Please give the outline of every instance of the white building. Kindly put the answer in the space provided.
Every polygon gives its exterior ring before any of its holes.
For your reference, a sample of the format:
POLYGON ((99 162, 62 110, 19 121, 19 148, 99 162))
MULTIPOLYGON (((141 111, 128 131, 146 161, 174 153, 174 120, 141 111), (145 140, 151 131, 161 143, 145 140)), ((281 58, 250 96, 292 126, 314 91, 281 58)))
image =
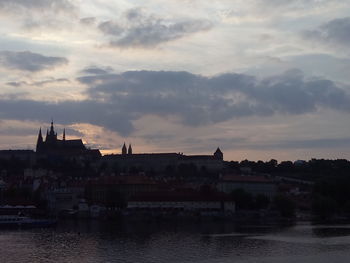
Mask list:
POLYGON ((215 193, 206 195, 193 192, 189 193, 167 192, 161 193, 152 193, 145 195, 139 195, 131 198, 128 202, 127 208, 133 210, 172 210, 193 212, 198 211, 204 212, 205 211, 232 213, 236 212, 235 211, 235 203, 227 197, 227 195, 215 193))

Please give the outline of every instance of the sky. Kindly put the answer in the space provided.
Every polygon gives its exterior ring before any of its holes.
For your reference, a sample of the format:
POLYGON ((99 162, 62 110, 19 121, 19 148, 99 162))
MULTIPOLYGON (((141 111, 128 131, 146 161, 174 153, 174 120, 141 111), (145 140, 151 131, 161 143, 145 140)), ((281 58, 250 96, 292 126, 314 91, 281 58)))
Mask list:
POLYGON ((134 153, 153 152, 182 152, 186 154, 212 154, 218 146, 223 150, 225 160, 308 160, 312 158, 350 158, 350 0, 148 0, 0 0, 0 122, 0 149, 34 149, 39 128, 46 130, 53 118, 59 137, 66 127, 67 139, 80 138, 90 147, 100 149, 104 153, 119 153, 123 143, 132 144, 134 153))

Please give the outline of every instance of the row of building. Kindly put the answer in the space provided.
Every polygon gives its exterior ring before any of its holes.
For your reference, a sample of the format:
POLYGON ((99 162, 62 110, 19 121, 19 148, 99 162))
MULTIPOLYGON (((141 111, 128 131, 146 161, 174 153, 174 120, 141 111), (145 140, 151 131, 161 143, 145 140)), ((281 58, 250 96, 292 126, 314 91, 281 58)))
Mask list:
MULTIPOLYGON (((271 199, 275 196, 278 190, 278 181, 263 175, 243 175, 244 173, 228 173, 224 171, 224 165, 223 154, 219 148, 211 155, 185 155, 181 153, 134 153, 131 145, 127 148, 124 143, 120 154, 115 154, 102 156, 98 149, 88 149, 81 140, 68 140, 64 130, 62 138, 59 140, 52 121, 44 139, 40 128, 37 141, 36 151, 26 150, 12 150, 0 151, 0 158, 8 161, 15 160, 27 161, 30 166, 22 170, 22 174, 9 174, 5 168, 0 171, 0 193, 4 193, 9 189, 25 188, 40 194, 40 199, 45 201, 48 210, 53 214, 67 213, 71 214, 80 213, 96 217, 111 210, 122 210, 126 213, 131 213, 148 211, 175 214, 199 214, 212 215, 233 214, 235 210, 235 202, 230 194, 237 189, 241 189, 253 196, 263 195, 271 199), (69 175, 34 165, 38 160, 43 158, 55 163, 65 160, 72 160, 90 163, 90 168, 95 171, 92 176, 82 176, 87 170, 82 168, 83 173, 73 172, 68 173, 69 175), (183 178, 171 178, 166 175, 183 167, 193 167, 199 170, 199 174, 209 172, 213 176, 209 181, 198 178, 194 181, 183 178), (146 171, 151 171, 162 176, 149 177, 146 171), (137 168, 138 172, 132 172, 132 168, 137 168), (104 170, 98 169, 103 166, 104 170)), ((21 205, 21 203, 5 203, 1 196, 0 205, 21 205)))
POLYGON ((181 153, 133 153, 132 146, 126 147, 125 142, 121 150, 121 154, 114 154, 102 156, 98 149, 88 149, 83 143, 81 139, 67 140, 65 130, 63 132, 62 139, 58 139, 57 134, 54 129, 54 125, 52 121, 51 123, 50 129, 47 130, 45 139, 43 138, 41 128, 40 128, 37 141, 36 150, 36 154, 39 156, 46 156, 53 159, 72 158, 84 159, 97 161, 106 165, 110 168, 118 167, 118 170, 127 171, 133 168, 150 171, 151 170, 158 172, 168 169, 175 169, 182 165, 187 165, 191 164, 195 165, 197 169, 205 169, 209 171, 220 171, 223 167, 223 152, 218 147, 213 155, 185 155, 181 153))

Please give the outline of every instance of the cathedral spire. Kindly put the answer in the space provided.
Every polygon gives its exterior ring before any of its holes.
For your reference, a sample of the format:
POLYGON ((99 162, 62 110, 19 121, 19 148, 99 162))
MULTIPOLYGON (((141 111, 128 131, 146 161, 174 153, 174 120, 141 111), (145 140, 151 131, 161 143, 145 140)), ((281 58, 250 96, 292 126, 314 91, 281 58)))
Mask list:
POLYGON ((53 123, 53 119, 51 122, 50 133, 50 135, 55 135, 53 123))
POLYGON ((41 147, 43 143, 43 139, 41 129, 41 128, 40 126, 37 142, 36 149, 37 153, 39 149, 40 151, 40 147, 41 147))
POLYGON ((65 133, 65 129, 64 127, 63 134, 63 141, 65 141, 66 137, 65 133))
POLYGON ((38 140, 42 141, 43 140, 41 128, 40 126, 38 137, 38 140))
POLYGON ((125 143, 125 141, 122 148, 122 155, 126 155, 127 153, 127 149, 125 143))
POLYGON ((132 153, 132 149, 131 144, 129 144, 128 153, 128 155, 131 155, 132 153))

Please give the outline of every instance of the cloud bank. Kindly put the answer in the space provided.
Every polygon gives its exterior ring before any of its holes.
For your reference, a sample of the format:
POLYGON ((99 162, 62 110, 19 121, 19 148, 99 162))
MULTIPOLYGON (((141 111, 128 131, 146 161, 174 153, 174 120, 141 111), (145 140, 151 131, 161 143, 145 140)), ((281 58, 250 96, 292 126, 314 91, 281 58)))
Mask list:
POLYGON ((51 57, 42 55, 37 53, 33 53, 29 51, 16 52, 12 51, 0 51, 0 65, 6 68, 24 71, 35 72, 44 70, 52 68, 63 65, 68 63, 68 59, 61 57, 51 57))
POLYGON ((125 136, 134 131, 133 121, 137 120, 146 115, 154 115, 166 118, 174 116, 181 121, 182 125, 197 126, 213 124, 237 118, 256 116, 271 116, 275 114, 290 115, 302 114, 316 111, 321 108, 327 108, 340 111, 350 112, 350 94, 331 81, 323 79, 307 79, 300 70, 292 70, 280 75, 260 80, 250 75, 229 73, 212 77, 206 77, 185 72, 161 71, 131 71, 118 74, 103 74, 82 76, 78 80, 88 87, 87 92, 89 99, 81 101, 65 101, 56 103, 16 99, 0 99, 0 118, 5 119, 32 120, 46 121, 52 116, 64 124, 71 124, 77 122, 84 122, 104 127, 125 136))

